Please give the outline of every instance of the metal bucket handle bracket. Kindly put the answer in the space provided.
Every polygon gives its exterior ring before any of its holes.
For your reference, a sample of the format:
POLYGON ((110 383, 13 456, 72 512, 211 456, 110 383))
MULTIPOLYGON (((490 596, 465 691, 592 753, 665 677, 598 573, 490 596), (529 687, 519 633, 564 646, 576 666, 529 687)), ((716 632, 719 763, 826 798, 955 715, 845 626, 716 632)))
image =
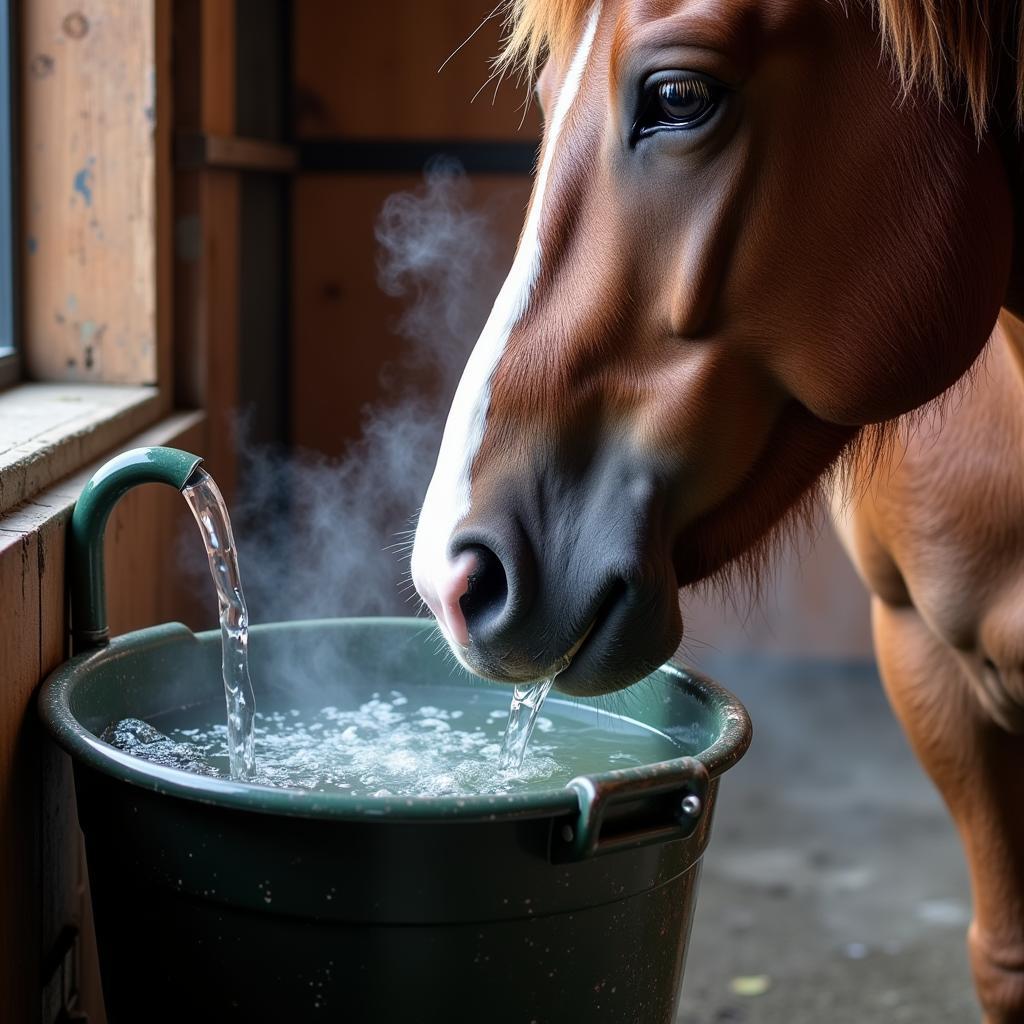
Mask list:
POLYGON ((200 457, 181 450, 167 447, 145 447, 127 451, 106 462, 87 482, 73 510, 68 547, 71 602, 72 652, 105 646, 109 642, 104 575, 103 542, 106 523, 115 504, 129 489, 144 483, 165 483, 181 491, 201 461, 200 457))
POLYGON ((579 809, 575 819, 562 819, 554 824, 551 843, 551 860, 556 863, 576 861, 615 851, 668 841, 686 839, 694 833, 705 813, 710 780, 705 766, 695 758, 683 757, 670 762, 621 770, 598 776, 579 776, 566 785, 578 795, 579 809))

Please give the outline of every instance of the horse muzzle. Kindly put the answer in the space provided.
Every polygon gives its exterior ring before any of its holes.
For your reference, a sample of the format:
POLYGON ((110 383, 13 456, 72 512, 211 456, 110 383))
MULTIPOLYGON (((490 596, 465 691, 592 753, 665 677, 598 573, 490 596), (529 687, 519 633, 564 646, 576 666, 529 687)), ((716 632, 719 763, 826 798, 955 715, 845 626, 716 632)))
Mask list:
POLYGON ((554 676, 557 690, 585 697, 622 689, 650 673, 674 653, 682 634, 674 570, 663 511, 668 505, 652 476, 606 469, 597 479, 556 486, 542 476, 526 485, 516 480, 479 490, 470 512, 451 537, 442 567, 429 578, 416 577, 417 588, 437 618, 457 658, 474 673, 500 682, 521 683, 554 676))

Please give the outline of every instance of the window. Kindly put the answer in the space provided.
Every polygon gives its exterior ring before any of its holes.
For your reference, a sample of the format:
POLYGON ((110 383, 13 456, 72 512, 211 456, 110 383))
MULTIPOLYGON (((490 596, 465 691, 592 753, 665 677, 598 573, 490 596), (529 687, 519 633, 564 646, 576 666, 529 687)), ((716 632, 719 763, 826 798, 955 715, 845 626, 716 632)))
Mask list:
POLYGON ((11 383, 17 374, 17 357, 15 349, 15 312, 14 261, 15 217, 12 182, 15 164, 12 123, 12 107, 11 0, 0 0, 0 386, 11 383))

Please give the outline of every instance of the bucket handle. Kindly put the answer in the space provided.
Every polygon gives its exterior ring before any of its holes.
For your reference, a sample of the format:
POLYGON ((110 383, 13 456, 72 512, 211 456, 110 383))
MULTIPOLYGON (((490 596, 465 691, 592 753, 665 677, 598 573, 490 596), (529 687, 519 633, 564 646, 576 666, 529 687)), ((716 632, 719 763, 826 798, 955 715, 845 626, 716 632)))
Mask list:
POLYGON ((71 604, 72 653, 106 646, 109 641, 105 587, 103 544, 106 524, 114 505, 129 489, 144 483, 165 483, 181 491, 202 459, 181 449, 155 446, 129 450, 106 462, 86 483, 72 513, 68 546, 68 570, 71 604))
POLYGON ((669 762, 614 771, 597 776, 579 776, 566 785, 577 793, 580 808, 574 818, 554 822, 551 845, 551 860, 556 863, 578 861, 611 852, 664 842, 690 838, 706 814, 710 781, 706 767, 696 758, 682 757, 669 762))

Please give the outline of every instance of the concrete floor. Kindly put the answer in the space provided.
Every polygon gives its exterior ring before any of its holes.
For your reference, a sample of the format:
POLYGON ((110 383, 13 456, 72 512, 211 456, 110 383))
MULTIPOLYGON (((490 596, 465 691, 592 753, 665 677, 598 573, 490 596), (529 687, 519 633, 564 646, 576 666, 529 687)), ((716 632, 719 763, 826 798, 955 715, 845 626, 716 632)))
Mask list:
POLYGON ((957 838, 940 799, 916 763, 888 709, 874 670, 866 666, 787 665, 706 660, 704 668, 744 700, 754 721, 754 742, 745 759, 722 781, 713 840, 707 851, 678 1024, 870 1024, 962 1024, 979 1020, 966 962, 964 934, 970 913, 969 890, 957 838))

